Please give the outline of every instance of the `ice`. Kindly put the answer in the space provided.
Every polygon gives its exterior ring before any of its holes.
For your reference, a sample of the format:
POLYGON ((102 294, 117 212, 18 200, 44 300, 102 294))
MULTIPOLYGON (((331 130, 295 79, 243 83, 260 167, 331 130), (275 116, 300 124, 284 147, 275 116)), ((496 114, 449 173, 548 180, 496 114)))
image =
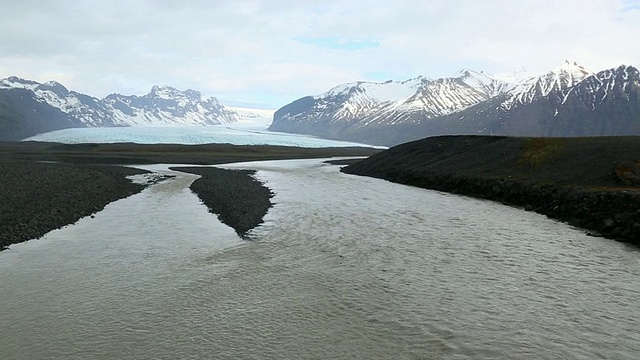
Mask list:
POLYGON ((69 144, 80 143, 114 143, 127 142, 143 144, 196 144, 225 143, 237 145, 275 145, 314 148, 359 146, 374 147, 370 145, 348 142, 324 139, 303 135, 291 134, 266 131, 263 126, 257 125, 253 127, 246 124, 236 127, 223 125, 201 126, 146 127, 77 128, 67 129, 39 134, 28 138, 23 141, 35 141, 56 142, 69 144))
POLYGON ((270 109, 261 109, 249 108, 226 106, 229 109, 236 112, 238 114, 239 118, 238 122, 233 124, 233 127, 246 126, 260 127, 264 130, 266 130, 272 122, 274 114, 276 110, 270 109))

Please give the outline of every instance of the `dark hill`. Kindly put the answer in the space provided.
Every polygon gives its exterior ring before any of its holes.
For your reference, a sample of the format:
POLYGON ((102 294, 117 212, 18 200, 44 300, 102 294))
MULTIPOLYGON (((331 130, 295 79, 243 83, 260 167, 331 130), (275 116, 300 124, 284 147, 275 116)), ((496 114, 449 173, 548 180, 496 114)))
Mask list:
POLYGON ((553 218, 595 231, 607 236, 640 244, 640 137, 544 138, 527 138, 480 136, 444 136, 424 139, 396 146, 343 169, 346 173, 376 177, 399 183, 489 199, 539 212, 553 218))

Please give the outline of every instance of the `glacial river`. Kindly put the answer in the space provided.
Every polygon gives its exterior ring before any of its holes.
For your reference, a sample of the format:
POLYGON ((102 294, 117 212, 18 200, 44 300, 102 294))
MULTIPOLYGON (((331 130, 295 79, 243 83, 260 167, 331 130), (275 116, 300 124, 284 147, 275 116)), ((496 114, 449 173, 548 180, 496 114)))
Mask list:
POLYGON ((258 169, 258 175, 276 194, 265 223, 253 231, 254 242, 243 241, 211 215, 187 187, 197 176, 178 173, 177 178, 155 185, 134 196, 110 204, 94 217, 52 232, 41 239, 18 244, 0 254, 0 359, 508 359, 640 359, 640 250, 609 240, 586 236, 583 231, 535 214, 489 202, 394 184, 376 179, 346 175, 316 159, 237 164, 229 167, 258 169))

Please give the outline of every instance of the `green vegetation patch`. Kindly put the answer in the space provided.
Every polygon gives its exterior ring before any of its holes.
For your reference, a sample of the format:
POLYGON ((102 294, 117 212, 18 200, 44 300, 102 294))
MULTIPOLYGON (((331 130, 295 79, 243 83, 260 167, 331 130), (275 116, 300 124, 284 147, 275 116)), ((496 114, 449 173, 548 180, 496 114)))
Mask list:
POLYGON ((622 184, 631 185, 640 185, 640 162, 636 161, 635 162, 629 161, 621 161, 616 164, 614 168, 614 173, 616 177, 622 184))
POLYGON ((518 160, 518 165, 536 167, 541 165, 557 157, 560 151, 563 147, 563 139, 559 138, 526 138, 522 148, 522 152, 518 160))

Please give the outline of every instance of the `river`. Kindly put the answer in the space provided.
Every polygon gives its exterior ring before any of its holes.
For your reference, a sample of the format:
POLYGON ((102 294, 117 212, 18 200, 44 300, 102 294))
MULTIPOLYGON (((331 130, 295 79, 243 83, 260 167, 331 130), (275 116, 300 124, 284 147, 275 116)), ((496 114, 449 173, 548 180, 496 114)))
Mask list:
POLYGON ((635 248, 609 240, 587 236, 584 232, 540 215, 490 202, 395 184, 377 179, 347 175, 317 159, 234 164, 225 167, 257 169, 257 174, 276 194, 264 224, 252 231, 253 242, 244 241, 209 213, 187 186, 198 176, 152 168, 178 177, 152 186, 137 195, 112 203, 93 218, 84 218, 74 225, 50 232, 42 239, 14 245, 0 254, 0 359, 156 358, 161 359, 317 359, 321 358, 362 359, 596 359, 637 359, 640 352, 640 252, 635 248))

